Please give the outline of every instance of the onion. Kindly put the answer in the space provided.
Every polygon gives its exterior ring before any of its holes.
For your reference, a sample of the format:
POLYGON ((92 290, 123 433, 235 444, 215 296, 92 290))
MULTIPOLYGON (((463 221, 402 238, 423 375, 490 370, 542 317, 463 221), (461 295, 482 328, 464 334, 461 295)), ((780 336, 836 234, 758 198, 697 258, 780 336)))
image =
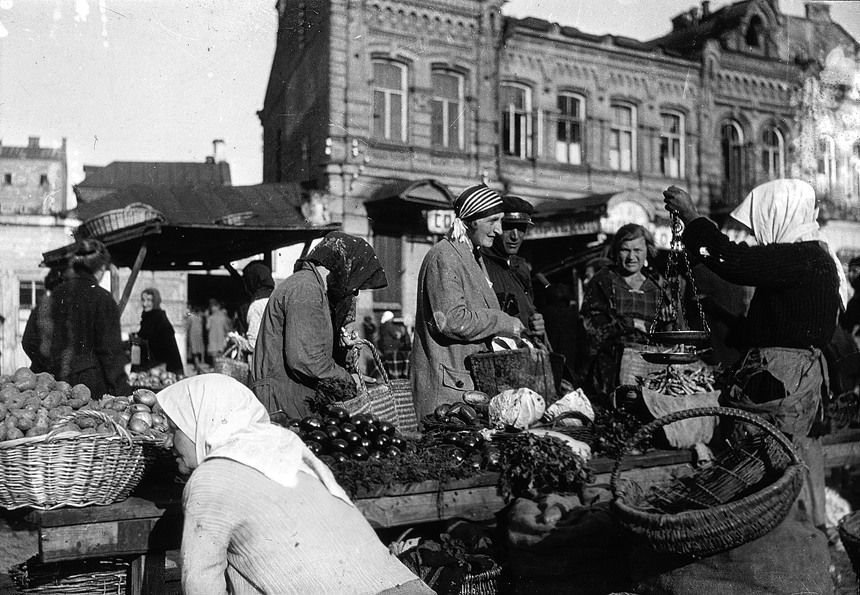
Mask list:
POLYGON ((132 414, 130 421, 139 420, 146 424, 147 428, 151 427, 153 422, 152 419, 152 415, 148 412, 137 412, 132 414))
POLYGON ((137 418, 129 421, 128 428, 131 431, 137 433, 145 433, 149 431, 149 426, 141 419, 137 418))

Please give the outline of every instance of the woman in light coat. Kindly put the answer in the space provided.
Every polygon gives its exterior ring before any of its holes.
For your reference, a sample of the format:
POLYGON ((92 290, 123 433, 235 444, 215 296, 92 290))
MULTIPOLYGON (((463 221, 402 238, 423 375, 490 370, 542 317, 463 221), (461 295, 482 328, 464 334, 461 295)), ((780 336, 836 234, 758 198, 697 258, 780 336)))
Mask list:
POLYGON ((465 189, 454 203, 456 217, 448 235, 434 246, 425 257, 419 272, 416 321, 411 363, 411 376, 414 404, 419 418, 432 412, 439 404, 460 401, 464 392, 475 387, 466 366, 468 355, 486 350, 487 343, 496 335, 517 336, 525 329, 519 319, 506 314, 501 310, 478 248, 491 246, 496 235, 501 233, 503 202, 498 193, 482 184, 465 189))

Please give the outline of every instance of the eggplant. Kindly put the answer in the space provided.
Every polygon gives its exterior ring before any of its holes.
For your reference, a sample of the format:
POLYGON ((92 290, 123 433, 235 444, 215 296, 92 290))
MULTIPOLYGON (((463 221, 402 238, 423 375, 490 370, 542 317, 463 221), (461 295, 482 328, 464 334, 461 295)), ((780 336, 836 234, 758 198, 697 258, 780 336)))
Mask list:
POLYGON ((403 454, 401 450, 395 446, 391 445, 386 449, 385 453, 388 457, 395 458, 400 456, 403 454))
POLYGON ((331 425, 325 425, 322 431, 327 435, 329 440, 337 438, 341 435, 341 431, 337 426, 331 425))
POLYGON ((468 434, 460 437, 458 441, 458 446, 468 450, 474 450, 478 445, 478 439, 472 434, 468 434))
POLYGON ((358 447, 353 450, 351 454, 352 458, 361 461, 369 459, 369 452, 366 448, 362 447, 358 447))
POLYGON ((347 422, 340 424, 341 433, 352 432, 357 432, 357 428, 354 423, 348 422, 347 422))
POLYGON ((360 445, 362 441, 362 436, 356 432, 342 432, 341 439, 345 440, 351 448, 353 448, 360 445))
POLYGON ((376 448, 383 451, 388 448, 391 444, 391 437, 386 434, 379 434, 374 441, 376 448))
POLYGON ((351 420, 355 427, 358 432, 363 434, 365 428, 370 422, 369 418, 363 414, 358 414, 360 415, 353 416, 351 420))
POLYGON ((343 463, 349 460, 349 457, 345 453, 341 452, 334 452, 331 457, 335 463, 343 463))
POLYGON ((350 444, 345 439, 341 438, 336 438, 330 441, 330 450, 334 453, 343 453, 347 452, 350 448, 350 444))
POLYGON ((368 438, 373 439, 380 433, 379 429, 375 423, 370 422, 364 427, 362 432, 364 436, 368 438))
POLYGON ((447 416, 451 405, 447 404, 439 404, 434 410, 434 414, 437 418, 441 419, 447 416))
POLYGON ((380 432, 387 435, 392 436, 395 434, 396 430, 395 426, 389 422, 385 421, 380 421, 377 425, 380 432))
POLYGON ((369 459, 379 460, 383 458, 383 452, 379 450, 375 449, 369 452, 369 459))
POLYGON ((365 437, 363 437, 360 442, 361 447, 365 448, 365 449, 369 450, 371 449, 373 445, 373 441, 369 438, 365 437))
POLYGON ((320 418, 312 415, 313 416, 308 416, 302 419, 300 423, 300 427, 305 431, 309 432, 315 430, 321 430, 324 424, 320 418))
POLYGON ((350 420, 350 415, 348 411, 342 407, 336 406, 329 406, 326 411, 327 417, 335 419, 342 423, 350 420))
POLYGON ((322 445, 326 444, 329 440, 329 436, 324 432, 320 430, 315 430, 307 433, 306 441, 311 441, 320 443, 322 445))
POLYGON ((323 446, 319 442, 311 441, 306 441, 305 443, 308 448, 313 454, 318 455, 323 453, 323 446))

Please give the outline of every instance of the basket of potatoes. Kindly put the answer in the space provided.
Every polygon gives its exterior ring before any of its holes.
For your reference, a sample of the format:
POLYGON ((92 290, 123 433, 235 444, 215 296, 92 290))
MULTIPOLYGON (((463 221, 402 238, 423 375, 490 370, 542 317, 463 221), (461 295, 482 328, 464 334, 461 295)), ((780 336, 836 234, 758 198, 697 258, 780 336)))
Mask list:
POLYGON ((48 373, 35 374, 24 368, 10 376, 0 376, 0 507, 11 509, 28 507, 46 510, 66 506, 105 505, 125 499, 141 480, 148 465, 156 455, 154 447, 164 443, 167 428, 165 418, 158 412, 154 392, 137 390, 131 397, 112 397, 108 395, 94 401, 87 386, 55 381, 48 373))

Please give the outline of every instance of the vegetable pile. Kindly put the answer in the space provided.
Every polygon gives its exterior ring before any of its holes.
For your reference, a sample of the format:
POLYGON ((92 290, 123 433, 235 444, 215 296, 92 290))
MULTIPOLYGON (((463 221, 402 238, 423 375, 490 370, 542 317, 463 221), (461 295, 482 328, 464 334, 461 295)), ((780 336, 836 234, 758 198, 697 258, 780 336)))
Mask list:
POLYGON ((134 387, 139 387, 153 389, 160 389, 173 384, 183 377, 162 368, 154 368, 150 370, 135 372, 133 371, 129 373, 129 384, 134 387))
POLYGON ((522 432, 500 441, 500 467, 499 490, 501 496, 507 501, 520 497, 535 499, 541 494, 556 492, 569 492, 577 490, 592 479, 590 471, 582 458, 572 452, 568 445, 558 438, 547 436, 538 436, 528 432, 522 432))
POLYGON ((156 439, 160 439, 167 431, 166 421, 158 406, 153 392, 145 389, 136 390, 132 397, 113 397, 107 394, 100 400, 93 399, 89 388, 82 384, 71 386, 68 382, 56 381, 50 373, 34 373, 27 368, 19 368, 13 375, 0 375, 0 441, 43 435, 56 428, 88 434, 103 433, 114 433, 112 428, 93 417, 82 416, 71 418, 77 410, 100 410, 122 427, 139 436, 156 439))
POLYGON ((679 396, 714 391, 715 376, 712 368, 705 365, 680 368, 676 366, 667 366, 663 369, 652 372, 644 377, 637 377, 638 385, 660 393, 673 396, 679 396))

